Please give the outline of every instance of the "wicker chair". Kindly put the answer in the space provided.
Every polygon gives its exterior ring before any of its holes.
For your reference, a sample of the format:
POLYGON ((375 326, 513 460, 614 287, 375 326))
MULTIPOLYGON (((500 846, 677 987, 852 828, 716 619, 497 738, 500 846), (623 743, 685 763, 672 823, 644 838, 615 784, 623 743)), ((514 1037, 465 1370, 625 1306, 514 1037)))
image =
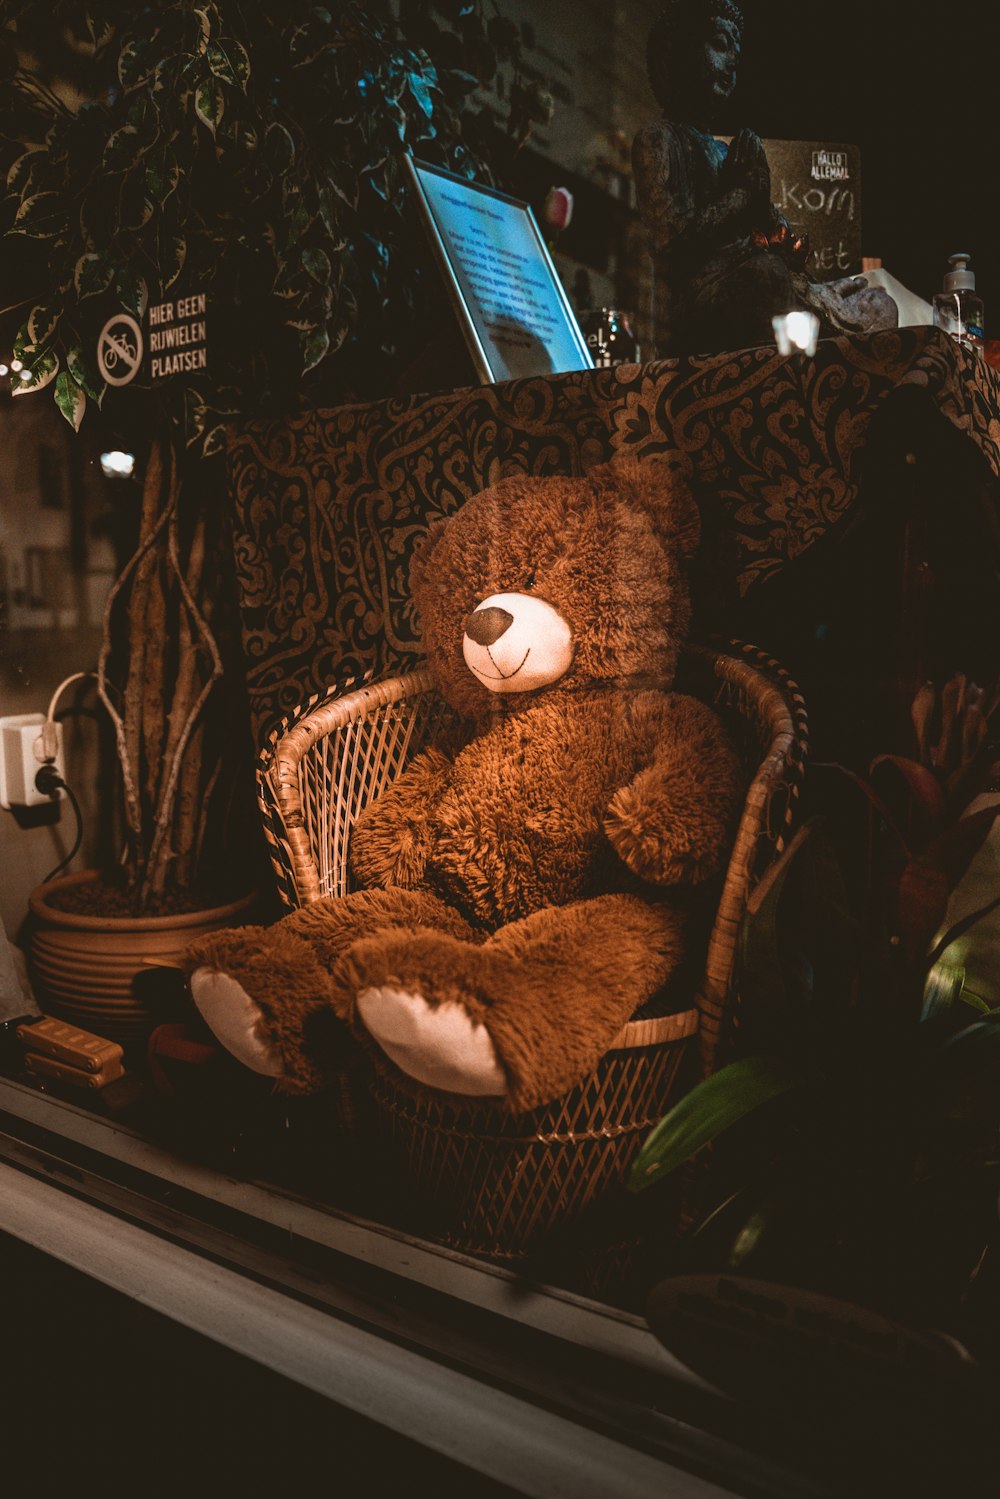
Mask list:
MULTIPOLYGON (((561 1099, 528 1115, 514 1116, 490 1103, 414 1092, 388 1062, 376 1065, 372 1086, 378 1120, 411 1191, 444 1241, 465 1250, 510 1259, 522 1259, 556 1223, 567 1223, 622 1178, 648 1131, 670 1106, 698 1035, 698 1064, 710 1072, 731 1020, 733 967, 739 926, 749 893, 768 865, 779 855, 794 825, 807 738, 806 716, 798 690, 776 663, 750 647, 732 645, 724 652, 696 646, 686 651, 678 686, 716 707, 730 728, 745 766, 749 788, 694 1002, 681 1012, 630 1021, 592 1074, 561 1099)), ((450 715, 423 669, 328 698, 315 699, 272 735, 257 767, 260 798, 279 887, 291 907, 350 890, 348 859, 350 829, 362 808, 402 771, 409 758, 440 731, 450 715)))

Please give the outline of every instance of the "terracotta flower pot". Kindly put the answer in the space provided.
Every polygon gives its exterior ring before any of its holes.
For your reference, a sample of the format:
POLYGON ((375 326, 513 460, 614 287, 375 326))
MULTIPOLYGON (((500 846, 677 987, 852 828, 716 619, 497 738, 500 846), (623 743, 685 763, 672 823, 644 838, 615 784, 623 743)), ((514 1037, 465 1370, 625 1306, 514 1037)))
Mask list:
POLYGON ((142 1044, 159 1020, 132 992, 132 978, 150 965, 174 962, 193 939, 213 930, 246 922, 254 897, 252 893, 235 902, 203 910, 163 916, 98 916, 77 914, 49 904, 49 897, 54 891, 98 880, 96 870, 62 876, 38 887, 29 897, 29 907, 35 920, 30 947, 33 981, 43 1010, 124 1045, 142 1044))

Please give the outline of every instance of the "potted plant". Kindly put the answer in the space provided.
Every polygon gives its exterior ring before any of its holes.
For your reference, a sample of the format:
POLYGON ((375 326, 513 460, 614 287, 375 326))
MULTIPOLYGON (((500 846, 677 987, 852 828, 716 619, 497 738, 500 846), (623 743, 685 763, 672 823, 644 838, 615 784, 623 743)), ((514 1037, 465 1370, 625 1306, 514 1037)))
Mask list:
MULTIPOLYGON (((47 391, 74 430, 110 420, 141 456, 142 501, 132 551, 109 595, 97 675, 100 698, 113 726, 123 809, 124 855, 119 869, 34 899, 36 915, 75 905, 90 922, 157 920, 240 896, 231 871, 247 865, 226 846, 223 829, 240 787, 233 826, 253 822, 247 737, 240 727, 235 611, 227 580, 223 453, 230 421, 386 390, 408 347, 419 344, 423 260, 407 216, 401 154, 409 150, 460 173, 489 175, 483 154, 500 134, 474 90, 502 61, 517 58, 517 32, 497 17, 487 27, 475 6, 405 5, 398 20, 389 4, 319 6, 295 0, 276 8, 261 0, 171 0, 126 11, 116 4, 12 0, 5 8, 0 63, 6 81, 0 126, 7 189, 0 207, 0 260, 19 315, 13 342, 15 396, 47 391), (127 388, 110 388, 95 358, 100 331, 117 311, 141 324, 151 306, 188 292, 208 299, 208 367, 153 384, 143 368, 127 388), (448 52, 440 65, 424 48, 427 42, 448 52)), ((531 126, 522 88, 515 123, 522 138, 531 126)))
POLYGON ((920 753, 916 758, 881 756, 866 779, 826 766, 827 777, 845 778, 866 815, 850 818, 844 798, 834 798, 835 816, 807 823, 752 897, 740 941, 740 1056, 694 1088, 653 1131, 632 1169, 631 1188, 644 1191, 714 1142, 710 1161, 688 1167, 699 1202, 699 1226, 677 1250, 672 1271, 733 1273, 826 1293, 915 1326, 932 1325, 975 1340, 972 1311, 983 1266, 997 1253, 997 1193, 1000 1186, 1000 1015, 966 987, 964 970, 949 959, 954 943, 1000 903, 1000 895, 947 929, 948 900, 1000 814, 1000 797, 958 816, 991 769, 987 722, 997 703, 957 677, 940 696, 924 688, 913 707, 920 753))

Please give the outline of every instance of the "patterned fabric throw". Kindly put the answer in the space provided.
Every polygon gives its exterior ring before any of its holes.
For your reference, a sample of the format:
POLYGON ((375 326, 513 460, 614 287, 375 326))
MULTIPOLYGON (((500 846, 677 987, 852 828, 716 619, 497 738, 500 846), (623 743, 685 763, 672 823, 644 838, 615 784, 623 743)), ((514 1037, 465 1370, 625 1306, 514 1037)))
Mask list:
POLYGON ((993 470, 1000 475, 1000 373, 935 329, 916 328, 822 342, 814 359, 780 357, 772 347, 644 365, 618 367, 308 413, 282 423, 256 423, 238 434, 229 453, 236 559, 253 726, 257 743, 316 691, 373 673, 409 670, 418 657, 407 579, 411 552, 431 520, 454 512, 467 498, 509 474, 575 475, 620 453, 675 463, 689 476, 702 508, 704 528, 701 628, 734 628, 739 602, 798 559, 843 521, 858 499, 862 450, 871 419, 893 391, 905 385, 925 390, 944 416, 979 446, 993 470))

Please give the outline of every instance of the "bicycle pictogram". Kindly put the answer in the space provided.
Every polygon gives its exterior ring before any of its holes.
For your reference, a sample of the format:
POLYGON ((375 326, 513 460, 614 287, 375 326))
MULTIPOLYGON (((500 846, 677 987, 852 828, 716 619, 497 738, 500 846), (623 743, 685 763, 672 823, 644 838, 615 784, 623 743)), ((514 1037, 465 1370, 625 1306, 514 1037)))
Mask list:
POLYGON ((120 386, 129 383, 138 373, 144 351, 143 336, 138 322, 127 313, 118 313, 108 320, 101 331, 98 341, 97 357, 100 374, 109 385, 120 386))

